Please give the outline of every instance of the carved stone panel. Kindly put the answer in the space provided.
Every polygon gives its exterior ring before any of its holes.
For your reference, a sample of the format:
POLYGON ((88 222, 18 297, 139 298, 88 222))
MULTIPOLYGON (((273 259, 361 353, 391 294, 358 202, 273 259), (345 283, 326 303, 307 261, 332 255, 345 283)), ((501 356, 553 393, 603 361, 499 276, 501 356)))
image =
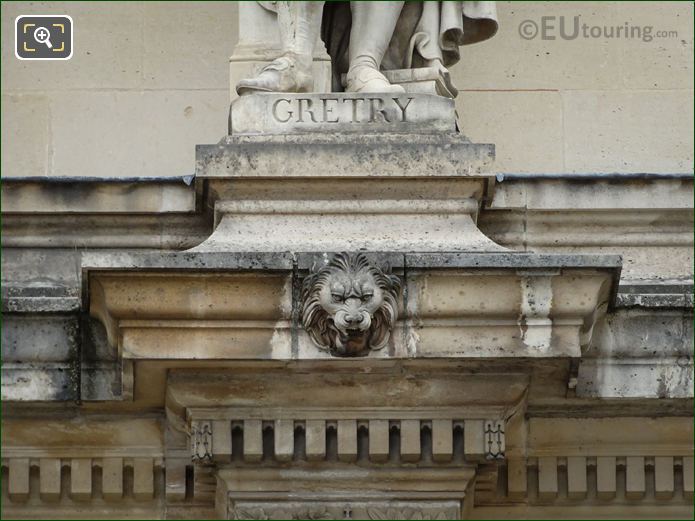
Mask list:
POLYGON ((213 434, 212 429, 212 422, 208 421, 202 421, 198 422, 192 422, 190 430, 191 457, 193 462, 208 462, 212 460, 212 439, 213 434))
POLYGON ((490 421, 485 421, 485 428, 484 432, 485 436, 485 455, 486 459, 504 459, 505 455, 505 440, 504 421, 492 420, 490 421))
POLYGON ((371 469, 337 463, 328 469, 306 468, 285 469, 269 468, 220 468, 217 472, 217 484, 216 509, 219 516, 225 519, 454 519, 461 519, 463 502, 475 473, 474 466, 439 468, 391 468, 371 469))
POLYGON ((396 520, 423 520, 456 519, 460 518, 460 501, 312 501, 308 502, 290 501, 283 502, 275 501, 252 502, 242 501, 237 501, 230 510, 228 519, 245 520, 256 519, 271 520, 275 519, 306 520, 341 519, 396 520))

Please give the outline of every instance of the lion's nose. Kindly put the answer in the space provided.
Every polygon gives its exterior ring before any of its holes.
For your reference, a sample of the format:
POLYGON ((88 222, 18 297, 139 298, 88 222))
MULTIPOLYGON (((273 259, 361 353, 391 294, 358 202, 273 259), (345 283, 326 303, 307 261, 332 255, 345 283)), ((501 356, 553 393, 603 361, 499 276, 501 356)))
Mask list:
POLYGON ((357 325, 363 322, 364 318, 362 314, 354 314, 352 315, 347 315, 345 318, 346 323, 350 325, 357 325))

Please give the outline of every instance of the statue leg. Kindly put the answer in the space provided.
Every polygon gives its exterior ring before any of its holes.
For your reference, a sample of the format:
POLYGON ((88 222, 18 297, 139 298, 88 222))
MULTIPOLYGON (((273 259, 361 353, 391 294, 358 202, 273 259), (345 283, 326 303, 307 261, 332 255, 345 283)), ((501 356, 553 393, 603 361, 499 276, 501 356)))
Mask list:
POLYGON ((310 92, 313 87, 312 69, 313 53, 320 31, 323 6, 324 2, 320 1, 278 1, 277 6, 278 26, 282 49, 282 55, 263 68, 255 78, 241 80, 237 85, 236 89, 238 94, 242 95, 254 92, 310 92))
POLYGON ((391 84, 379 71, 382 60, 392 37, 404 3, 403 1, 367 2, 351 1, 352 25, 349 46, 349 59, 350 63, 347 75, 347 85, 346 90, 350 92, 382 92, 401 93, 405 90, 400 86, 391 84))

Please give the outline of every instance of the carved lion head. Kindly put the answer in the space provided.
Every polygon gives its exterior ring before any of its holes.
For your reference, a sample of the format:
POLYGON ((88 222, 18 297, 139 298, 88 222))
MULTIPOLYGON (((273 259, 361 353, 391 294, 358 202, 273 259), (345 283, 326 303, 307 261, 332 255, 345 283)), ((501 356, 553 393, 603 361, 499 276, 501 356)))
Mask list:
POLYGON ((387 345, 391 330, 397 318, 397 300, 401 285, 399 278, 393 275, 384 273, 381 269, 371 264, 364 254, 339 253, 335 255, 328 264, 308 275, 304 281, 302 292, 302 321, 304 328, 318 346, 336 356, 346 357, 365 356, 371 350, 381 349, 387 345))

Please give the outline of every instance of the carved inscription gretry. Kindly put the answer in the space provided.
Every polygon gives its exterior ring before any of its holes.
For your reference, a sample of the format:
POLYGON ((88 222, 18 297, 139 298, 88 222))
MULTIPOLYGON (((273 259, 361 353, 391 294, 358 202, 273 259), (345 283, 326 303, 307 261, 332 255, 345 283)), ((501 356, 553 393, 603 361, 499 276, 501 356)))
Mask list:
POLYGON ((274 120, 279 123, 369 123, 382 122, 391 123, 408 122, 407 110, 414 98, 405 96, 386 97, 382 96, 372 96, 340 98, 333 96, 323 96, 318 99, 306 97, 296 98, 279 98, 272 104, 271 113, 274 120))

